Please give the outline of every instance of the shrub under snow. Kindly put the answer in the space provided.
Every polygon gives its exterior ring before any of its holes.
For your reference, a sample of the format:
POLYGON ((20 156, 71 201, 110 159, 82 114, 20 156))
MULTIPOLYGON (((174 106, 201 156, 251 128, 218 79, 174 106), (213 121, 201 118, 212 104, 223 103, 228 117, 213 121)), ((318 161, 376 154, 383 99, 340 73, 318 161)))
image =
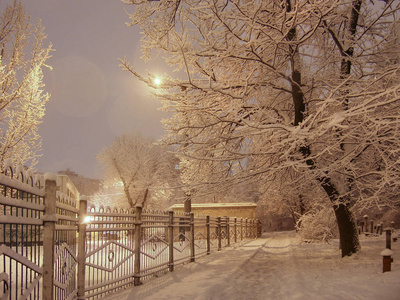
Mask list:
POLYGON ((338 234, 337 225, 334 213, 331 207, 319 207, 312 210, 302 216, 297 223, 297 229, 302 239, 302 240, 310 242, 317 241, 329 241, 330 239, 337 238, 338 234))

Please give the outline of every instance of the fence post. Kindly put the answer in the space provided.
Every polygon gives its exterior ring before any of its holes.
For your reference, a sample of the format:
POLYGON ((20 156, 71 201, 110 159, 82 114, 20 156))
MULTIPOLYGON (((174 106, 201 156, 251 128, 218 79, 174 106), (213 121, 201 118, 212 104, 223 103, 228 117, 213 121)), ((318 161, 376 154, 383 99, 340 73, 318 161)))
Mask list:
POLYGON ((246 217, 245 222, 245 237, 247 240, 248 236, 248 220, 246 217))
POLYGON ((208 214, 206 217, 206 226, 207 242, 207 255, 210 255, 210 246, 211 248, 210 241, 210 217, 208 214))
POLYGON ((169 252, 169 270, 171 273, 174 269, 174 245, 173 247, 174 241, 174 229, 173 225, 174 221, 174 211, 170 210, 169 213, 169 219, 168 232, 169 252))
POLYGON ((218 251, 220 251, 222 247, 222 242, 221 225, 221 217, 217 217, 217 221, 218 235, 218 251))
POLYGON ((135 209, 135 225, 134 223, 135 231, 135 245, 134 252, 135 256, 134 263, 134 286, 137 286, 141 284, 140 277, 140 259, 141 253, 140 255, 141 241, 141 233, 142 217, 141 219, 142 211, 142 207, 138 204, 135 209))
POLYGON ((44 300, 53 300, 54 280, 54 274, 55 270, 54 265, 55 261, 54 260, 55 255, 54 251, 55 239, 56 239, 55 235, 56 231, 55 226, 57 221, 56 208, 56 178, 49 179, 45 179, 45 212, 43 218, 42 217, 44 227, 43 236, 43 278, 42 282, 43 286, 43 296, 42 294, 44 300))
POLYGON ((191 257, 190 262, 194 262, 195 260, 195 240, 194 231, 195 233, 194 226, 194 214, 192 211, 190 214, 190 237, 191 235, 190 249, 191 257))
POLYGON ((235 216, 234 221, 234 240, 236 244, 237 242, 237 219, 235 216))
POLYGON ((381 227, 380 223, 376 225, 376 234, 378 234, 380 230, 380 225, 381 227))
POLYGON ((243 218, 241 218, 241 226, 240 224, 241 228, 241 242, 243 239, 243 218))
POLYGON ((227 235, 227 247, 231 246, 230 245, 230 226, 229 221, 230 223, 229 217, 226 217, 226 221, 227 227, 226 225, 227 235))
POLYGON ((364 217, 364 232, 368 232, 368 215, 364 215, 363 219, 364 217))
POLYGON ((79 203, 79 213, 78 234, 79 232, 78 241, 78 276, 77 274, 78 280, 78 295, 77 293, 78 300, 85 299, 85 269, 86 253, 85 249, 86 235, 86 226, 85 219, 87 211, 87 201, 83 196, 79 203))

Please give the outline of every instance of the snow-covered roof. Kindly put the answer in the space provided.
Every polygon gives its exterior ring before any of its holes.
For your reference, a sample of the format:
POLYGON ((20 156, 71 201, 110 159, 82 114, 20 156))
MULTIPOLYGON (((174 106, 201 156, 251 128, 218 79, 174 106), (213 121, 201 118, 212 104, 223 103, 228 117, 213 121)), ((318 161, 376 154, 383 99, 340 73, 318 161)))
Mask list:
MULTIPOLYGON (((257 204, 253 203, 192 203, 191 205, 192 209, 195 208, 215 208, 219 207, 223 208, 240 207, 257 207, 257 204)), ((179 208, 184 208, 184 204, 174 204, 174 205, 170 207, 170 209, 179 208)))

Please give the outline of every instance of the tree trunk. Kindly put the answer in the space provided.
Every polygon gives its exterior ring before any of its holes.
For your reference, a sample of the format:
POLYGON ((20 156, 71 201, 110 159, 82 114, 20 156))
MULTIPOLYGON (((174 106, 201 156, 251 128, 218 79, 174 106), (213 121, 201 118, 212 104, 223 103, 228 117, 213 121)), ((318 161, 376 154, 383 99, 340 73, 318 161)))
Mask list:
MULTIPOLYGON (((316 178, 327 194, 333 206, 337 222, 339 232, 342 257, 351 255, 359 250, 359 244, 357 228, 351 213, 348 202, 341 198, 336 188, 329 177, 316 178)), ((304 96, 301 90, 301 71, 298 48, 289 45, 289 50, 292 57, 292 94, 295 112, 294 126, 298 126, 303 121, 305 110, 304 96)), ((355 0, 352 4, 353 6, 351 11, 348 38, 353 38, 357 27, 359 11, 361 4, 361 0, 355 0)), ((353 54, 353 45, 344 49, 346 57, 342 60, 341 71, 341 76, 350 75, 351 63, 349 59, 353 54)), ((312 154, 309 146, 300 147, 300 151, 306 159, 312 154)), ((292 41, 296 39, 296 28, 291 28, 287 36, 288 41, 292 41)), ((315 162, 311 159, 307 159, 306 163, 312 169, 316 167, 315 162)), ((289 12, 291 8, 290 0, 286 0, 286 10, 289 12)))
POLYGON ((142 207, 144 207, 148 197, 149 188, 147 187, 144 194, 143 199, 141 205, 142 203, 142 207))
POLYGON ((303 225, 301 225, 302 221, 300 219, 305 213, 306 212, 306 208, 304 203, 302 194, 299 194, 298 201, 298 207, 297 207, 299 211, 297 215, 295 210, 292 214, 294 222, 295 227, 299 228, 303 225))
POLYGON ((360 246, 359 244, 357 228, 355 223, 351 212, 348 206, 342 203, 338 205, 333 205, 338 225, 340 236, 340 245, 342 253, 342 257, 349 256, 356 252, 360 250, 360 246))
POLYGON ((322 187, 327 194, 333 206, 337 222, 339 233, 341 252, 342 250, 342 257, 350 256, 360 250, 357 227, 350 209, 349 205, 350 201, 346 201, 339 196, 339 193, 329 178, 325 177, 326 178, 319 178, 322 187))
MULTIPOLYGON (((333 206, 338 224, 340 236, 340 243, 342 251, 342 257, 349 256, 353 253, 357 252, 360 248, 357 228, 349 207, 350 201, 337 202, 336 200, 333 206)), ((353 0, 352 4, 346 36, 345 38, 343 58, 341 65, 341 78, 346 79, 351 72, 351 62, 350 58, 353 57, 354 51, 354 38, 357 31, 357 27, 362 0, 353 0)), ((348 99, 345 99, 345 109, 348 109, 348 99)), ((348 152, 345 146, 341 145, 342 149, 348 152)), ((348 187, 350 190, 351 184, 348 178, 348 187)), ((346 93, 348 93, 347 89, 346 93)))
MULTIPOLYGON (((322 177, 317 179, 327 194, 334 208, 340 237, 340 241, 342 252, 342 257, 351 255, 359 250, 358 232, 348 204, 340 197, 339 193, 329 177, 322 177)), ((301 67, 298 49, 299 48, 289 42, 289 51, 291 58, 292 95, 294 107, 294 120, 293 125, 297 126, 304 120, 305 108, 304 95, 301 89, 301 67)), ((353 37, 356 31, 361 0, 354 0, 350 18, 349 34, 348 38, 353 37)), ((353 48, 351 46, 344 50, 346 57, 343 59, 341 67, 341 75, 350 75, 351 65, 349 58, 353 55, 353 48)), ((310 146, 303 146, 299 150, 306 159, 306 164, 312 169, 316 168, 315 163, 312 159, 308 159, 311 154, 310 146)), ((287 40, 291 42, 295 41, 297 37, 296 28, 292 27, 287 34, 287 40)), ((292 9, 290 0, 286 0, 286 11, 290 13, 292 9)))

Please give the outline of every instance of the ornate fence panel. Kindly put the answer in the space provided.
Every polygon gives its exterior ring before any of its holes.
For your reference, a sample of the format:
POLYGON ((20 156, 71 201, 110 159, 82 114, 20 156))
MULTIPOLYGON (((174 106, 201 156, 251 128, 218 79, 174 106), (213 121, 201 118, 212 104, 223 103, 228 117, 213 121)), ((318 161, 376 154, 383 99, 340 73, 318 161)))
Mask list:
POLYGON ((22 168, 18 168, 14 174, 12 167, 6 167, 6 174, 0 174, 0 276, 0 299, 42 299, 42 292, 41 285, 43 272, 42 267, 43 223, 41 219, 45 208, 44 203, 44 189, 36 186, 36 182, 31 174, 26 174, 22 168))
POLYGON ((229 222, 227 217, 219 217, 220 227, 220 238, 221 240, 219 249, 223 248, 221 247, 225 247, 229 246, 229 222))
POLYGON ((73 299, 77 294, 77 281, 76 276, 78 260, 77 259, 77 233, 78 213, 77 204, 75 199, 71 198, 64 194, 57 191, 56 194, 56 212, 57 222, 55 225, 55 238, 54 277, 54 298, 62 300, 65 299, 73 299))
POLYGON ((218 219, 214 217, 210 217, 210 238, 209 236, 210 242, 210 250, 211 252, 216 251, 219 249, 220 249, 219 244, 219 230, 218 219))
POLYGON ((237 240, 238 242, 243 240, 243 219, 239 219, 241 220, 237 220, 236 227, 236 232, 237 240))
POLYGON ((168 233, 169 217, 168 212, 154 211, 149 211, 143 210, 141 221, 142 222, 141 227, 142 232, 141 236, 140 257, 140 277, 144 279, 153 274, 167 270, 169 266, 169 254, 168 247, 169 249, 168 233))
POLYGON ((85 229, 86 233, 84 241, 86 246, 84 258, 85 262, 84 275, 84 291, 85 297, 89 299, 125 288, 134 284, 135 248, 135 214, 134 210, 122 210, 106 208, 101 207, 98 209, 91 207, 87 213, 85 220, 81 220, 85 223, 85 229))
POLYGON ((237 242, 237 238, 236 234, 237 230, 237 226, 236 222, 237 218, 229 218, 228 222, 229 224, 229 230, 230 244, 233 244, 237 242))
POLYGON ((208 237, 208 219, 210 218, 204 217, 198 217, 194 218, 194 240, 195 252, 195 256, 198 257, 208 254, 209 254, 209 249, 207 235, 208 237))
POLYGON ((173 256, 174 258, 174 265, 182 263, 189 262, 191 257, 190 249, 192 238, 190 232, 190 215, 183 213, 174 213, 174 231, 173 238, 171 241, 173 246, 174 252, 173 256))

